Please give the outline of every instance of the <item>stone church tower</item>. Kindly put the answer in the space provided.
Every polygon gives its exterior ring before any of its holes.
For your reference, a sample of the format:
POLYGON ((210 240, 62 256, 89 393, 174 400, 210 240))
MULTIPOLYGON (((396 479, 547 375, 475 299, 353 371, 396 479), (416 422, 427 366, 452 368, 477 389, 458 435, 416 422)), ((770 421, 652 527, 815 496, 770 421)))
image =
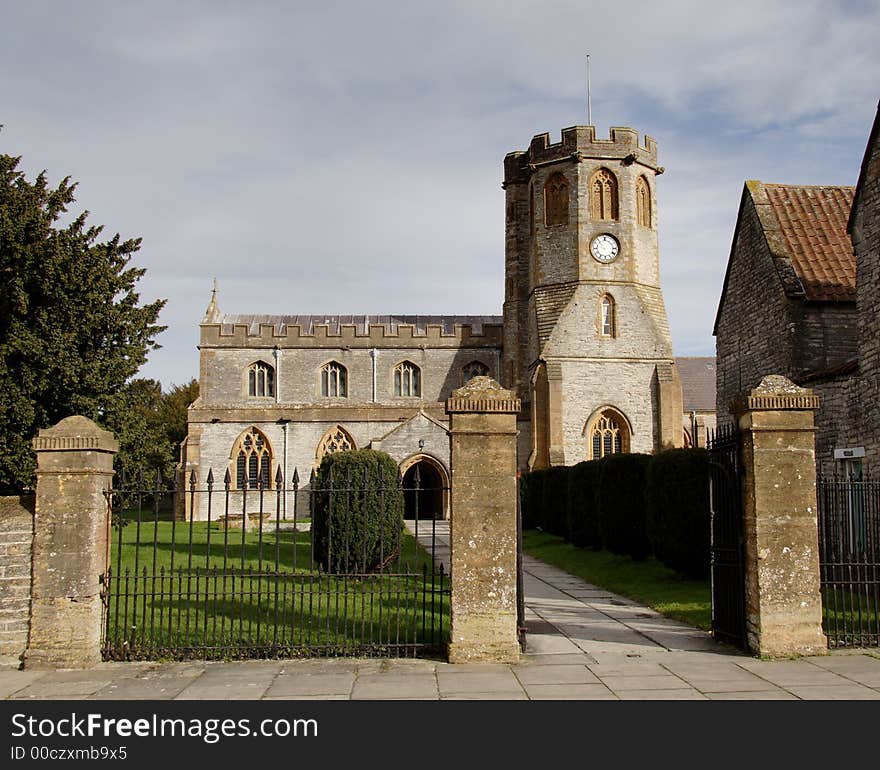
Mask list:
POLYGON ((506 269, 503 364, 505 384, 516 389, 525 406, 520 425, 520 465, 531 468, 571 464, 617 452, 648 452, 683 443, 681 386, 674 362, 670 333, 660 285, 655 178, 664 171, 657 164, 657 145, 649 136, 642 147, 636 130, 612 127, 610 139, 596 139, 592 125, 563 129, 561 143, 550 143, 548 133, 533 137, 528 150, 509 153, 504 162, 504 187, 506 191, 506 269))

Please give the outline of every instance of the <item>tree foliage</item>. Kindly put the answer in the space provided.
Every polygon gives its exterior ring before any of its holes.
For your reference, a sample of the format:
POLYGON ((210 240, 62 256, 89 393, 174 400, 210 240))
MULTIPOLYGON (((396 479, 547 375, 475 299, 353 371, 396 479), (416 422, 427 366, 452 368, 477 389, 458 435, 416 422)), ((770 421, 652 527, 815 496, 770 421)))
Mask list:
MULTIPOLYGON (((72 414, 82 414, 103 423, 117 409, 126 385, 146 360, 149 351, 158 347, 154 339, 165 328, 156 324, 164 299, 140 306, 135 286, 145 271, 128 265, 141 239, 121 239, 118 233, 108 240, 100 240, 103 227, 87 224, 87 210, 65 225, 61 223, 74 199, 75 186, 67 177, 55 188, 50 188, 44 171, 29 183, 18 167, 19 159, 0 153, 0 331, 0 389, 4 403, 0 415, 0 491, 16 491, 33 484, 34 460, 29 443, 38 430, 72 414)), ((149 401, 152 386, 132 385, 131 398, 149 401)))

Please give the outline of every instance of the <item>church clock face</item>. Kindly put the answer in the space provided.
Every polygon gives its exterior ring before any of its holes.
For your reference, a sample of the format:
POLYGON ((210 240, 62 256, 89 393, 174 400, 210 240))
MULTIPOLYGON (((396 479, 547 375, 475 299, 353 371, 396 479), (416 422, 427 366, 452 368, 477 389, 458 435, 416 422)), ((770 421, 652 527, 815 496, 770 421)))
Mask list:
POLYGON ((595 260, 601 263, 606 264, 613 262, 617 257, 619 253, 620 247, 616 238, 609 234, 600 234, 593 239, 590 245, 590 250, 591 254, 595 260))

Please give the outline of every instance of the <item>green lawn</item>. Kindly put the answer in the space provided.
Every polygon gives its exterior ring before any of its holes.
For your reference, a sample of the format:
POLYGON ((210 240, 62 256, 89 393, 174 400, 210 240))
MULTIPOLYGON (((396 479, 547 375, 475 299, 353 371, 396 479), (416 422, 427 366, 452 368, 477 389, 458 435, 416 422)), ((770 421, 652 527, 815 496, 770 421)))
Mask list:
POLYGON ((645 604, 666 616, 706 630, 711 628, 711 602, 709 582, 687 579, 653 559, 638 563, 626 556, 618 556, 608 552, 577 548, 559 537, 533 530, 524 530, 523 535, 523 550, 529 555, 560 568, 591 583, 645 604))
POLYGON ((114 659, 269 657, 315 654, 372 655, 431 653, 442 648, 449 629, 448 575, 441 594, 439 576, 432 576, 431 557, 405 532, 401 534, 401 557, 381 574, 362 576, 327 575, 312 565, 309 532, 275 531, 274 522, 245 533, 216 524, 161 521, 130 523, 112 533, 105 656, 114 659))

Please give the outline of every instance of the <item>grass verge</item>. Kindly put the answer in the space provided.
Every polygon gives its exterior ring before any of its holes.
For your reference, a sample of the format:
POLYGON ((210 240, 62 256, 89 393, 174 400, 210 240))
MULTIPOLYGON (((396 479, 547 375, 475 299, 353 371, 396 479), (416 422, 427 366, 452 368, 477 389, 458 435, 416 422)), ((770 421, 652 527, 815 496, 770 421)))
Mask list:
POLYGON ((609 552, 577 548, 560 537, 534 530, 523 530, 523 549, 528 555, 560 568, 591 583, 642 603, 666 616, 705 630, 711 628, 711 602, 709 582, 685 578, 653 559, 637 562, 626 556, 617 556, 609 552))

